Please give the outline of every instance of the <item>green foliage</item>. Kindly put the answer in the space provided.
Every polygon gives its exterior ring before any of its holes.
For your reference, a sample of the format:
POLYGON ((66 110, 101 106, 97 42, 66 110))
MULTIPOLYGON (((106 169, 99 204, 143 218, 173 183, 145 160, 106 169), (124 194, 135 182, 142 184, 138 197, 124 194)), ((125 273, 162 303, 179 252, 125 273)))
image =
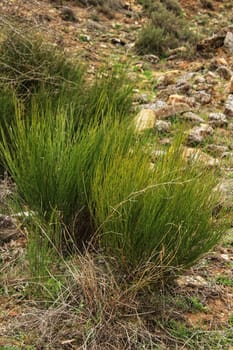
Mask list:
POLYGON ((0 46, 0 73, 3 78, 0 87, 2 93, 0 99, 0 106, 4 106, 1 110, 0 123, 7 120, 8 126, 13 115, 14 104, 11 96, 16 95, 21 101, 22 106, 21 111, 21 117, 29 119, 34 112, 34 104, 41 113, 41 117, 45 114, 48 105, 53 113, 57 114, 59 105, 71 113, 76 119, 75 123, 79 124, 81 119, 83 124, 87 124, 92 118, 99 119, 99 123, 108 113, 117 113, 119 118, 123 118, 129 114, 132 102, 132 90, 125 72, 116 68, 105 69, 105 71, 99 71, 94 82, 89 82, 85 74, 83 66, 67 60, 63 54, 52 46, 45 45, 41 37, 34 33, 31 34, 21 28, 16 31, 10 29, 6 34, 5 38, 0 46), (11 108, 8 108, 10 102, 11 108))
POLYGON ((76 83, 81 86, 83 78, 83 69, 79 66, 75 66, 65 59, 63 55, 52 45, 45 44, 41 37, 35 32, 31 33, 27 28, 20 28, 16 31, 10 26, 6 32, 4 39, 1 43, 0 48, 0 74, 4 84, 14 88, 18 95, 28 99, 34 93, 43 88, 52 95, 57 96, 65 92, 70 94, 74 87, 77 89, 76 83))
MULTIPOLYGON (((77 128, 72 120, 76 119, 62 110, 55 115, 48 109, 42 118, 35 106, 32 120, 20 118, 17 114, 15 122, 9 132, 10 147, 3 134, 3 143, 0 148, 5 164, 17 186, 17 200, 20 205, 38 216, 42 222, 48 224, 47 234, 50 242, 60 251, 72 249, 74 242, 79 248, 95 236, 95 242, 103 247, 108 254, 116 256, 124 268, 134 269, 143 264, 152 263, 160 277, 175 268, 185 268, 191 265, 217 242, 220 236, 220 230, 215 230, 212 220, 212 211, 217 200, 211 193, 216 182, 212 173, 202 170, 194 163, 191 167, 184 162, 179 145, 172 146, 165 157, 157 161, 152 169, 150 165, 150 161, 142 149, 141 142, 134 136, 133 129, 125 122, 119 121, 113 114, 100 125, 98 119, 81 128, 77 128)), ((33 240, 36 248, 40 245, 40 233, 35 233, 33 240)))
POLYGON ((181 12, 174 10, 175 6, 173 2, 167 1, 158 2, 146 3, 146 8, 148 11, 149 18, 149 22, 144 26, 139 34, 138 39, 136 43, 136 48, 139 54, 147 54, 152 53, 157 54, 161 56, 166 55, 167 51, 170 49, 176 48, 178 46, 185 45, 189 42, 191 43, 196 39, 192 33, 188 28, 187 24, 185 20, 181 15, 181 12))
MULTIPOLYGON (((126 117, 131 107, 131 90, 125 75, 117 69, 101 71, 95 81, 90 83, 86 80, 82 69, 67 63, 63 56, 57 56, 45 50, 39 40, 32 43, 28 36, 16 35, 11 38, 7 37, 1 48, 3 71, 8 80, 6 93, 2 94, 3 120, 13 119, 9 122, 1 123, 1 132, 0 157, 16 184, 17 190, 14 200, 22 212, 29 210, 30 214, 27 226, 30 237, 28 251, 32 274, 45 275, 49 273, 47 268, 54 259, 50 249, 55 249, 59 254, 70 251, 75 247, 81 248, 91 241, 104 249, 109 254, 113 254, 125 268, 134 269, 141 265, 152 264, 159 276, 177 268, 184 268, 190 265, 215 244, 220 236, 219 230, 215 230, 211 214, 215 204, 215 196, 211 195, 215 182, 214 175, 201 169, 195 164, 188 166, 182 157, 179 144, 172 146, 164 158, 157 160, 153 168, 150 167, 150 159, 145 153, 142 146, 146 147, 148 141, 136 137, 126 117), (17 103, 17 108, 13 107, 14 90, 21 99, 30 90, 29 97, 17 103), (32 79, 28 79, 30 72, 36 72, 32 79), (6 108, 8 99, 12 110, 6 108), (14 58, 15 46, 18 50, 14 58)), ((175 32, 175 18, 167 22, 168 33, 175 32)), ((160 20, 153 14, 152 19, 160 20)))
POLYGON ((156 11, 156 10, 160 3, 161 3, 165 6, 167 10, 171 11, 178 16, 180 16, 182 13, 182 9, 178 1, 176 0, 138 0, 138 3, 142 5, 143 7, 148 13, 152 11, 156 11))
POLYGON ((233 278, 225 276, 219 276, 217 279, 217 283, 222 285, 227 286, 233 287, 233 278))
POLYGON ((100 229, 100 238, 102 246, 111 254, 115 255, 126 268, 130 267, 136 268, 142 264, 151 263, 158 267, 156 272, 160 275, 176 268, 185 268, 193 264, 200 256, 211 248, 218 240, 221 233, 215 229, 211 218, 214 205, 216 201, 211 193, 215 183, 214 176, 206 171, 200 171, 195 163, 192 167, 187 165, 181 155, 181 151, 178 146, 173 146, 164 158, 156 162, 152 170, 149 166, 149 162, 144 153, 139 149, 135 149, 130 146, 127 157, 119 151, 114 153, 114 159, 107 148, 105 154, 96 166, 96 175, 93 183, 92 194, 96 204, 95 213, 100 229))
MULTIPOLYGON (((16 103, 14 95, 10 90, 3 87, 1 88, 0 86, 0 123, 4 131, 5 137, 8 138, 8 130, 15 115, 15 105, 16 103)), ((0 174, 2 173, 4 169, 0 158, 0 174)), ((0 138, 0 142, 2 142, 1 136, 0 138)))
POLYGON ((187 300, 191 303, 192 308, 197 311, 205 312, 209 309, 197 298, 195 297, 191 297, 187 300))
POLYGON ((41 218, 45 218, 49 223, 55 211, 65 225, 74 225, 74 220, 77 222, 78 234, 83 235, 87 233, 89 225, 89 219, 85 222, 85 195, 84 179, 87 181, 91 159, 92 143, 88 144, 81 133, 77 133, 74 137, 74 124, 71 119, 68 119, 65 112, 61 112, 54 116, 52 112, 48 109, 42 117, 35 107, 32 119, 26 118, 16 117, 15 123, 9 131, 10 145, 8 140, 4 139, 1 149, 5 161, 5 165, 17 185, 19 200, 21 204, 25 203, 30 210, 37 213, 41 218), (78 224, 82 216, 83 225, 78 224))

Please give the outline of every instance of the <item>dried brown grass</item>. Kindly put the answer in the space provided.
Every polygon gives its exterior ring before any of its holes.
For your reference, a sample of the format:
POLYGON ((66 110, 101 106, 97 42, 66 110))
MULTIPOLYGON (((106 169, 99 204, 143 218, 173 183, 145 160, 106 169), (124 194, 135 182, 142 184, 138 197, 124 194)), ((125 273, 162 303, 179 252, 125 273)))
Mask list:
POLYGON ((46 347, 46 349, 69 349, 108 350, 112 349, 117 350, 136 349, 140 346, 147 349, 154 349, 155 345, 162 341, 158 339, 156 333, 152 334, 149 330, 146 323, 147 315, 153 315, 155 311, 151 310, 141 312, 142 307, 141 302, 140 288, 145 285, 140 281, 131 288, 130 283, 117 281, 110 267, 109 262, 103 257, 97 256, 94 254, 87 253, 82 256, 78 256, 69 264, 70 268, 70 277, 63 291, 57 300, 48 308, 41 307, 28 304, 24 313, 18 316, 8 330, 9 333, 14 334, 19 331, 23 333, 27 334, 24 345, 29 344, 34 346, 39 349, 46 347))

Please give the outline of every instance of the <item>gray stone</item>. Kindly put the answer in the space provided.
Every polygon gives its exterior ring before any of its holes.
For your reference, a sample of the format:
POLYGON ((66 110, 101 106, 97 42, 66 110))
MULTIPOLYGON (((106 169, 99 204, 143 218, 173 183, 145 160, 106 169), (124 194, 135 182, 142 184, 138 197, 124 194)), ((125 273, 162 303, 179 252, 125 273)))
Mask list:
POLYGON ((206 91, 202 90, 204 91, 199 91, 194 94, 195 99, 201 104, 203 105, 205 104, 209 104, 211 102, 212 98, 210 94, 206 93, 206 91))
POLYGON ((224 40, 224 45, 227 50, 232 54, 233 54, 233 33, 231 32, 227 32, 226 36, 224 40))
POLYGON ((225 208, 233 208, 233 179, 226 179, 228 180, 224 180, 216 187, 215 191, 216 189, 220 194, 220 201, 221 205, 225 208))
POLYGON ((232 76, 232 72, 231 69, 228 68, 228 67, 221 65, 223 66, 218 67, 216 71, 216 72, 218 75, 226 80, 230 80, 232 76))
POLYGON ((183 152, 182 154, 185 160, 190 163, 194 162, 198 162, 200 165, 204 165, 205 167, 210 168, 217 167, 219 164, 219 160, 215 158, 212 157, 199 149, 197 149, 189 147, 184 147, 183 152))
POLYGON ((154 126, 157 131, 161 133, 166 133, 170 132, 171 128, 171 122, 162 120, 158 120, 155 122, 155 126, 154 126))
POLYGON ((186 112, 181 115, 182 119, 184 119, 191 122, 195 124, 205 123, 205 120, 198 115, 192 112, 186 112))
POLYGON ((90 19, 88 19, 87 22, 87 28, 90 30, 96 30, 101 32, 105 32, 107 30, 105 26, 100 23, 97 22, 90 19))
POLYGON ((225 153, 229 153, 229 148, 226 146, 219 145, 213 144, 211 144, 207 146, 207 150, 212 152, 217 156, 223 157, 225 153))
POLYGON ((183 288, 188 286, 197 288, 201 289, 209 286, 207 281, 202 277, 198 275, 196 276, 182 276, 176 279, 176 285, 177 283, 178 287, 183 288))
POLYGON ((188 105, 184 103, 176 103, 178 104, 171 105, 167 105, 166 107, 158 109, 155 111, 156 119, 168 119, 180 114, 191 110, 192 108, 188 105))
POLYGON ((139 93, 134 96, 134 101, 140 103, 138 104, 143 104, 148 103, 149 99, 149 98, 148 94, 144 93, 139 93))
POLYGON ((209 122, 209 124, 213 127, 223 127, 227 125, 228 123, 228 121, 226 115, 222 113, 210 113, 208 118, 209 122))
POLYGON ((182 84, 176 84, 177 93, 185 93, 185 94, 189 92, 190 91, 192 87, 191 83, 187 82, 186 82, 182 84))
POLYGON ((213 134, 214 131, 212 127, 211 127, 207 124, 201 124, 200 126, 196 126, 191 129, 188 136, 188 143, 191 144, 199 144, 203 142, 206 138, 207 137, 213 134))
POLYGON ((155 55, 151 54, 146 54, 148 55, 144 55, 143 58, 143 59, 153 64, 155 64, 159 62, 159 57, 155 55))
POLYGON ((162 100, 158 100, 152 103, 143 105, 142 108, 145 109, 150 109, 154 111, 160 110, 162 108, 166 108, 168 106, 166 102, 162 100))
POLYGON ((225 105, 225 114, 230 117, 233 117, 233 94, 230 94, 227 99, 225 105))
POLYGON ((203 76, 199 75, 195 77, 194 82, 196 84, 201 84, 205 83, 205 78, 203 76))

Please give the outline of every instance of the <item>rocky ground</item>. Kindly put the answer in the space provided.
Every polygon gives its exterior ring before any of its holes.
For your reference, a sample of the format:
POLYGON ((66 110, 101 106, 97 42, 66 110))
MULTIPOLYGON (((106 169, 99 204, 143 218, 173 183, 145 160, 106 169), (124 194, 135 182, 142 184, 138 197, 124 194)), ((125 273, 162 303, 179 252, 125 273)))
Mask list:
MULTIPOLYGON (((183 49, 173 50, 167 59, 160 60, 154 55, 139 56, 135 53, 134 45, 138 32, 145 21, 141 7, 134 1, 124 2, 125 7, 118 11, 110 9, 99 10, 93 6, 86 7, 78 6, 75 1, 2 0, 0 4, 0 19, 3 25, 9 25, 9 20, 13 19, 25 25, 33 25, 38 32, 42 32, 45 38, 64 50, 68 56, 86 63, 88 74, 92 77, 101 65, 110 63, 128 67, 128 75, 135 85, 134 93, 135 119, 139 133, 150 128, 152 137, 152 162, 164 151, 178 130, 183 130, 188 137, 182 152, 187 159, 197 158, 206 166, 219 169, 220 187, 222 194, 222 206, 226 209, 227 231, 224 242, 183 276, 179 278, 169 292, 162 290, 160 296, 163 306, 155 304, 160 311, 161 322, 158 336, 161 341, 161 349, 233 349, 233 234, 232 227, 233 189, 233 27, 233 4, 231 0, 211 1, 212 8, 204 8, 201 2, 192 0, 180 1, 193 29, 203 36, 199 41, 196 52, 191 56, 180 54, 183 49)), ((1 285, 0 294, 0 349, 47 349, 46 345, 34 346, 31 337, 27 337, 27 331, 15 330, 15 324, 19 316, 30 313, 30 307, 23 292, 24 284, 19 281, 17 274, 22 267, 26 241, 18 226, 16 218, 8 217, 4 211, 4 199, 12 189, 8 179, 4 179, 0 188, 0 202, 2 214, 0 218, 1 285)), ((62 340, 59 349, 79 349, 68 342, 62 344, 62 340)), ((30 306, 35 308, 34 300, 30 306)))

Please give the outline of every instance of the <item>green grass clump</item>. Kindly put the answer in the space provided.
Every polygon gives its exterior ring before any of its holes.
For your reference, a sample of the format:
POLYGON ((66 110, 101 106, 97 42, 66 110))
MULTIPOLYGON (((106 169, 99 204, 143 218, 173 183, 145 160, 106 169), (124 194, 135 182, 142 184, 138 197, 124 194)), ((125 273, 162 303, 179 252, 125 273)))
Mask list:
POLYGON ((187 24, 185 20, 181 15, 181 12, 173 10, 175 5, 167 1, 163 2, 158 1, 146 4, 146 10, 148 11, 149 21, 142 29, 136 42, 136 48, 139 54, 148 54, 152 53, 157 55, 162 56, 166 55, 169 49, 175 48, 179 46, 186 45, 195 41, 195 38, 193 34, 188 28, 187 24))
MULTIPOLYGON (((5 164, 17 186, 16 200, 22 211, 30 211, 32 222, 34 215, 48 226, 49 241, 60 251, 72 250, 73 246, 81 247, 91 241, 104 249, 107 253, 116 257, 120 265, 131 271, 147 263, 152 264, 159 276, 178 269, 182 269, 191 265, 217 242, 222 233, 213 226, 212 211, 216 202, 215 196, 210 194, 216 183, 214 175, 201 169, 196 165, 187 165, 181 155, 180 145, 174 145, 163 159, 157 161, 151 168, 149 158, 142 149, 141 141, 134 135, 133 128, 113 115, 100 124, 95 119, 85 127, 77 128, 74 123, 75 117, 61 110, 55 115, 48 109, 42 118, 35 105, 32 120, 21 118, 19 112, 9 132, 10 143, 3 137, 1 148, 1 154, 5 164)), ((32 236, 35 246, 39 245, 40 240, 32 236)))
POLYGON ((85 185, 87 181, 93 153, 91 135, 88 143, 81 133, 77 132, 74 136, 74 124, 63 111, 55 115, 48 109, 42 117, 37 111, 35 107, 32 119, 26 118, 21 118, 20 114, 16 116, 15 123, 9 131, 8 139, 4 139, 1 149, 5 163, 5 166, 11 175, 17 186, 18 200, 22 207, 27 207, 49 223, 55 211, 60 221, 67 227, 74 226, 76 231, 76 241, 81 240, 88 232, 90 223, 89 218, 86 214, 85 198, 86 194, 85 185), (82 238, 78 237, 82 234, 82 238))
POLYGON ((158 275, 165 274, 170 270, 186 268, 194 263, 201 255, 209 250, 218 240, 221 234, 219 230, 214 228, 212 217, 212 210, 216 201, 212 192, 215 182, 214 176, 205 171, 200 171, 196 165, 188 166, 181 155, 181 151, 178 146, 174 146, 163 159, 156 161, 155 166, 150 168, 148 160, 140 149, 134 150, 129 148, 128 157, 115 152, 114 157, 110 156, 110 152, 106 151, 106 155, 97 164, 95 177, 93 183, 92 194, 96 202, 95 213, 100 229, 100 240, 102 245, 109 253, 118 257, 120 262, 127 268, 135 269, 139 266, 147 263, 156 266, 158 275))

